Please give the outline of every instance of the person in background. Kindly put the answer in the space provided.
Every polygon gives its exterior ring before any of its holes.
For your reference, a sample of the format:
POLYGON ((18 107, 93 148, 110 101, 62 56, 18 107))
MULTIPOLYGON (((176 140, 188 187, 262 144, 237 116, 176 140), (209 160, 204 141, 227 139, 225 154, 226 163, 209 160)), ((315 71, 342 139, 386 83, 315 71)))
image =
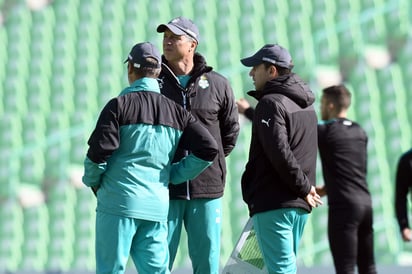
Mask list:
MULTIPOLYGON (((228 80, 207 65, 204 57, 196 51, 199 40, 199 31, 193 21, 184 17, 176 17, 166 24, 160 24, 157 28, 157 32, 163 33, 163 56, 162 71, 159 77, 160 88, 162 93, 182 106, 196 117, 209 131, 214 137, 218 144, 219 149, 218 156, 214 159, 213 164, 196 178, 185 182, 183 184, 170 186, 170 206, 168 218, 169 232, 168 236, 170 256, 170 270, 172 268, 179 244, 183 223, 187 234, 189 255, 191 260, 194 273, 219 273, 222 208, 221 199, 224 193, 226 174, 226 165, 225 158, 233 149, 236 143, 239 132, 238 112, 235 102, 234 95, 228 80)), ((192 152, 191 150, 179 150, 176 155, 175 162, 192 152)))
POLYGON ((371 197, 367 184, 367 144, 368 138, 366 133, 359 124, 347 118, 347 111, 351 102, 351 94, 344 84, 323 88, 321 102, 321 117, 324 122, 318 125, 318 144, 325 185, 318 188, 318 193, 322 196, 328 194, 328 237, 335 268, 337 274, 345 274, 354 273, 356 264, 359 274, 372 274, 376 273, 373 242, 373 213, 371 197))
POLYGON ((267 44, 257 51, 253 56, 241 59, 241 63, 248 67, 252 67, 249 74, 253 79, 255 90, 247 93, 258 100, 253 116, 251 141, 248 161, 241 180, 242 196, 248 207, 264 261, 269 273, 295 274, 297 270, 296 259, 299 244, 309 213, 322 202, 315 190, 317 149, 317 117, 313 105, 315 97, 307 84, 296 74, 292 72, 293 64, 291 56, 286 49, 276 44, 267 44))
POLYGON ((84 175, 82 179, 86 186, 91 187, 97 198, 96 221, 96 273, 124 273, 129 254, 140 274, 170 273, 168 268, 169 258, 167 239, 167 217, 169 205, 169 183, 178 183, 194 178, 212 163, 217 154, 218 147, 214 138, 193 116, 173 101, 161 95, 157 80, 161 67, 161 57, 159 51, 149 42, 135 44, 126 60, 128 78, 130 86, 124 89, 117 97, 110 100, 101 112, 95 128, 88 141, 89 148, 84 163, 84 175), (191 154, 172 164, 173 157, 178 147, 190 150, 191 154))
POLYGON ((412 231, 408 220, 407 199, 408 193, 412 194, 412 149, 403 154, 399 159, 397 167, 396 177, 395 196, 395 206, 397 222, 398 222, 401 234, 403 241, 408 242, 412 241, 412 231))

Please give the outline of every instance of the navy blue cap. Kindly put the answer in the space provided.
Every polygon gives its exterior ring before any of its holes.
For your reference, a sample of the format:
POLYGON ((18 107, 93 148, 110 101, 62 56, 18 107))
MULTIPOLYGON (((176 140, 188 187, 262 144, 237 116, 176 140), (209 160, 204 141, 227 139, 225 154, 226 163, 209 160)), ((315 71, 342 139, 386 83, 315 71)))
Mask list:
POLYGON ((196 40, 197 44, 199 41, 199 32, 198 28, 194 23, 192 20, 180 16, 171 20, 170 22, 166 24, 162 24, 157 27, 157 33, 161 33, 168 29, 172 32, 177 35, 187 35, 191 37, 196 40))
POLYGON ((245 66, 250 67, 256 66, 264 62, 268 62, 280 67, 291 69, 293 68, 293 64, 291 56, 289 52, 284 48, 279 45, 275 44, 267 44, 260 49, 260 50, 256 52, 253 56, 241 59, 241 63, 245 66))
POLYGON ((156 68, 160 68, 161 66, 161 55, 159 51, 154 45, 149 42, 142 42, 144 43, 139 43, 133 46, 126 60, 124 61, 125 63, 129 61, 132 63, 135 68, 149 67, 156 68), (157 64, 155 65, 146 61, 146 58, 150 58, 148 57, 153 58, 157 61, 157 64))

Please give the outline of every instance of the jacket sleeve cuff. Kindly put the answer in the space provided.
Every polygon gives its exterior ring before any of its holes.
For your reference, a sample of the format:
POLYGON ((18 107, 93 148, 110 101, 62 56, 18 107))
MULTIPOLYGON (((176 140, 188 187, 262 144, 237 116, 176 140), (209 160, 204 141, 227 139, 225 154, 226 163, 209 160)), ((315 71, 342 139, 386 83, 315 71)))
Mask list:
POLYGON ((100 186, 101 176, 103 174, 106 169, 107 165, 107 163, 99 163, 99 164, 94 162, 87 157, 86 158, 84 162, 84 174, 82 178, 83 183, 87 186, 89 187, 96 186, 100 186))
POLYGON ((183 158, 177 163, 173 163, 171 167, 170 180, 172 184, 177 184, 182 183, 188 180, 191 180, 198 176, 202 171, 212 164, 212 161, 206 161, 199 158, 192 154, 190 154, 183 158))

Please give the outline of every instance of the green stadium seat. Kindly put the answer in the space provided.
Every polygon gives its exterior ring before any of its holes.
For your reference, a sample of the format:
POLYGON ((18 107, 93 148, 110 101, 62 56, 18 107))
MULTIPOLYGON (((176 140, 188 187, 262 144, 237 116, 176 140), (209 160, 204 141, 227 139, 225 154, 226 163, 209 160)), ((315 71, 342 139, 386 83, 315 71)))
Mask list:
POLYGON ((342 12, 347 13, 358 16, 361 9, 361 2, 359 1, 355 1, 342 0, 338 1, 334 1, 336 6, 336 12, 338 13, 342 12))
MULTIPOLYGON (((315 17, 319 15, 328 15, 332 16, 336 15, 336 12, 341 12, 342 10, 336 8, 336 5, 341 2, 347 2, 345 1, 337 1, 319 0, 310 1, 312 2, 312 7, 311 11, 314 16, 312 17, 315 17)), ((309 11, 305 11, 310 13, 310 9, 309 11)))
POLYGON ((29 71, 30 77, 42 77, 49 78, 53 75, 52 69, 52 65, 53 59, 51 41, 44 41, 40 42, 32 43, 31 52, 32 59, 29 65, 29 71))
POLYGON ((395 3, 391 3, 394 7, 389 9, 387 13, 383 18, 385 26, 389 40, 398 40, 395 42, 400 42, 408 36, 409 28, 409 23, 410 11, 408 8, 410 5, 409 1, 402 0, 395 3))
POLYGON ((18 115, 24 116, 27 112, 27 105, 24 99, 27 96, 26 87, 22 81, 16 77, 5 79, 7 80, 3 82, 3 86, 5 93, 2 98, 3 107, 5 113, 12 113, 18 115))
POLYGON ((0 198, 16 197, 17 193, 17 189, 19 185, 20 164, 19 159, 14 154, 18 151, 8 148, 2 147, 2 153, 0 156, 0 182, 1 186, 0 191, 0 198))
MULTIPOLYGON (((74 77, 75 71, 75 52, 74 43, 69 41, 59 40, 61 41, 54 43, 53 54, 52 71, 59 72, 59 73, 50 78, 51 82, 51 88, 54 88, 53 84, 57 83, 61 85, 61 82, 59 83, 63 78, 68 81, 67 85, 72 85, 72 77, 74 77)), ((52 95, 54 91, 56 91, 52 90, 52 95)))
MULTIPOLYGON (((396 162, 399 156, 402 152, 407 150, 410 146, 411 132, 405 125, 409 125, 408 115, 406 109, 407 100, 406 99, 406 90, 403 84, 402 74, 398 64, 392 64, 392 65, 378 72, 379 85, 381 88, 381 100, 382 118, 384 125, 387 130, 385 132, 386 139, 387 159, 390 163, 396 162)), ((395 172, 395 166, 391 164, 390 169, 393 175, 395 172)))
POLYGON ((138 42, 145 41, 149 41, 149 40, 161 49, 161 43, 160 43, 162 36, 156 32, 155 27, 138 27, 134 24, 129 23, 137 20, 138 24, 143 26, 150 25, 151 20, 147 18, 147 13, 140 13, 140 5, 132 5, 128 4, 131 6, 126 9, 125 14, 125 19, 122 26, 120 27, 123 31, 123 35, 121 43, 122 49, 122 56, 127 55, 130 50, 132 46, 138 42), (157 39, 149 38, 147 33, 151 32, 153 37, 155 31, 157 39))
POLYGON ((22 259, 20 265, 20 269, 27 270, 43 271, 47 259, 48 253, 47 247, 49 234, 48 233, 48 215, 47 208, 45 204, 34 207, 28 208, 23 210, 24 243, 22 250, 22 259))
POLYGON ((266 8, 271 4, 273 5, 273 3, 267 3, 267 1, 260 0, 256 0, 254 1, 242 1, 240 5, 242 15, 243 14, 248 14, 246 13, 253 14, 254 18, 258 18, 262 19, 265 15, 265 12, 267 12, 266 8))
POLYGON ((65 22, 63 23, 57 23, 52 27, 54 28, 53 35, 54 39, 53 44, 54 51, 55 61, 65 57, 58 53, 65 50, 73 50, 73 46, 76 42, 76 32, 82 30, 82 28, 78 27, 78 17, 79 11, 76 2, 78 1, 76 0, 72 1, 53 1, 54 9, 54 15, 56 22, 65 22))
POLYGON ((8 271, 13 272, 19 269, 18 267, 22 258, 22 247, 24 243, 24 236, 22 222, 23 224, 23 213, 17 199, 9 197, 0 199, 0 219, 2 220, 2 224, 0 227, 0 271, 4 272, 8 271))
POLYGON ((120 43, 111 41, 121 41, 121 37, 109 37, 103 40, 100 45, 100 57, 98 61, 99 67, 102 70, 109 70, 113 72, 122 73, 122 76, 125 72, 125 66, 123 66, 123 62, 127 55, 124 53, 120 43), (123 70, 121 71, 117 68, 122 68, 123 70))
POLYGON ((231 22, 229 17, 219 17, 217 24, 219 29, 218 31, 222 34, 218 38, 218 48, 219 52, 218 65, 219 71, 223 71, 232 67, 235 66, 235 67, 239 65, 240 61, 239 61, 243 56, 242 52, 245 45, 243 45, 235 39, 235 33, 233 29, 237 27, 230 23, 231 22), (236 41, 235 43, 232 41, 236 41))
POLYGON ((52 112, 46 119, 46 146, 44 150, 45 164, 45 177, 52 182, 62 180, 66 180, 68 177, 68 172, 67 168, 69 164, 70 154, 70 124, 68 114, 63 112, 62 113, 52 112))
POLYGON ((74 253, 75 254, 73 264, 78 269, 84 269, 93 270, 95 266, 95 248, 94 244, 95 234, 95 216, 96 200, 89 188, 83 187, 76 190, 76 201, 77 199, 75 210, 75 241, 76 243, 74 253))
POLYGON ((334 65, 339 64, 339 46, 337 36, 332 34, 336 31, 335 30, 334 25, 327 24, 329 25, 322 31, 318 33, 320 34, 316 38, 313 48, 317 49, 316 56, 317 63, 325 65, 334 65))
MULTIPOLYGON (((98 87, 99 93, 98 102, 99 114, 101 110, 111 98, 117 96, 126 85, 126 83, 118 81, 118 79, 114 79, 113 75, 109 72, 104 72, 100 74, 100 78, 98 82, 98 87)), ((94 119, 97 120, 97 117, 94 119)))
POLYGON ((205 1, 196 1, 194 8, 194 13, 192 18, 198 27, 200 35, 200 41, 198 46, 197 51, 204 55, 207 61, 207 63, 216 69, 218 62, 219 51, 217 39, 210 39, 218 36, 217 32, 216 34, 215 28, 209 27, 214 25, 217 19, 218 13, 217 9, 215 5, 211 5, 205 1))
POLYGON ((0 146, 1 150, 13 150, 21 148, 22 143, 21 134, 22 131, 21 118, 18 113, 8 112, 0 116, 0 146))
POLYGON ((302 14, 309 14, 312 12, 312 8, 311 1, 299 0, 289 0, 291 1, 287 1, 289 14, 293 14, 293 13, 301 15, 302 14))
MULTIPOLYGON (((0 28, 0 39, 2 42, 4 46, 0 48, 0 60, 4 60, 3 61, 0 65, 0 81, 2 84, 5 80, 7 65, 10 60, 9 61, 9 57, 7 54, 8 37, 7 36, 6 29, 4 28, 0 28)), ((0 95, 2 98, 4 93, 3 89, 0 89, 0 95)), ((0 115, 2 112, 2 107, 0 104, 0 115)))
MULTIPOLYGON (((31 30, 30 30, 33 42, 41 41, 45 41, 45 44, 51 40, 53 36, 53 27, 56 23, 56 20, 54 12, 51 6, 44 8, 40 11, 32 12, 32 17, 31 30)), ((62 18, 57 18, 60 19, 62 18)))
POLYGON ((20 154, 20 165, 21 169, 20 176, 20 181, 35 185, 41 185, 44 173, 44 150, 42 146, 44 144, 46 127, 44 119, 43 113, 30 113, 24 120, 22 124, 22 135, 23 143, 26 145, 24 150, 20 154))
POLYGON ((24 79, 28 74, 28 66, 22 66, 21 64, 27 63, 31 59, 29 50, 30 40, 31 14, 29 10, 22 8, 14 8, 16 9, 11 9, 7 16, 6 26, 9 26, 6 28, 8 40, 7 41, 7 56, 13 56, 13 61, 8 64, 7 71, 8 75, 13 75, 20 79, 24 79))
POLYGON ((71 146, 70 155, 70 162, 74 164, 83 164, 84 160, 88 147, 87 142, 90 135, 93 129, 94 124, 96 119, 97 119, 97 115, 93 115, 89 112, 82 115, 76 115, 76 114, 71 117, 70 124, 73 125, 77 125, 72 127, 72 133, 73 131, 72 137, 70 141, 70 148, 71 146))
MULTIPOLYGON (((183 16, 187 17, 185 18, 196 19, 194 16, 194 12, 193 8, 194 6, 193 1, 187 0, 180 0, 182 1, 177 1, 175 2, 171 5, 169 4, 170 13, 172 14, 172 17, 183 16)), ((170 17, 169 21, 171 19, 170 17)))
MULTIPOLYGON (((360 56, 363 46, 362 41, 360 37, 361 34, 356 31, 348 30, 339 32, 337 36, 339 47, 339 62, 342 74, 346 77, 354 68, 358 62, 359 59, 363 57, 360 56)), ((349 15, 341 16, 342 20, 345 20, 349 15)))
POLYGON ((40 76, 41 75, 32 75, 26 82, 26 91, 27 113, 36 115, 42 115, 42 117, 38 117, 43 123, 45 118, 50 111, 50 95, 51 91, 48 79, 48 76, 44 75, 40 76))
POLYGON ((310 71, 309 68, 314 67, 318 62, 319 64, 319 59, 317 51, 315 51, 316 47, 315 41, 309 38, 310 32, 311 34, 310 24, 309 20, 303 21, 303 19, 300 27, 300 31, 296 32, 293 34, 289 35, 289 50, 292 56, 294 64, 296 69, 302 69, 302 71, 310 71), (303 48, 302 45, 306 45, 303 48))
POLYGON ((29 68, 30 70, 30 76, 39 75, 47 77, 51 77, 52 74, 51 67, 53 60, 52 52, 53 46, 53 26, 55 25, 55 21, 54 14, 52 9, 47 9, 33 13, 33 19, 31 31, 30 56, 29 68))
POLYGON ((50 222, 49 225, 49 243, 48 247, 49 253, 48 259, 46 263, 48 269, 59 270, 65 271, 70 270, 74 255, 74 251, 73 247, 75 244, 75 228, 74 230, 75 218, 74 211, 76 203, 76 197, 74 188, 66 181, 54 180, 56 181, 50 181, 46 186, 47 205, 48 209, 50 222))
MULTIPOLYGON (((69 73, 66 75, 56 76, 51 79, 50 88, 50 112, 64 112, 58 115, 66 115, 72 113, 74 110, 74 104, 73 100, 74 88, 73 78, 69 77, 69 73)), ((74 65, 68 64, 72 66, 74 65)))
MULTIPOLYGON (((145 28, 146 28, 146 40, 160 46, 161 42, 162 34, 157 33, 156 29, 159 24, 165 23, 169 22, 172 18, 174 18, 178 16, 182 16, 189 17, 184 14, 173 14, 169 7, 171 6, 168 0, 160 0, 158 1, 151 1, 147 8, 147 12, 150 16, 147 17, 145 28), (150 18, 155 18, 155 20, 148 19, 150 18)), ((130 49, 130 45, 127 45, 127 53, 130 49)), ((192 4, 187 8, 190 8, 192 4)), ((137 42, 136 40, 133 44, 137 42)), ((136 13, 139 14, 139 12, 136 13)))
MULTIPOLYGON (((55 17, 57 22, 66 22, 63 24, 58 23, 54 25, 53 46, 51 53, 53 58, 52 65, 52 71, 57 72, 59 77, 67 77, 71 79, 73 78, 75 68, 74 63, 77 59, 75 46, 77 42, 77 38, 76 33, 83 30, 82 26, 78 26, 78 17, 79 11, 77 7, 71 2, 64 5, 59 3, 55 9, 55 17)), ((57 76, 55 75, 49 79, 53 79, 57 76)), ((52 93, 55 92, 52 88, 52 93)))

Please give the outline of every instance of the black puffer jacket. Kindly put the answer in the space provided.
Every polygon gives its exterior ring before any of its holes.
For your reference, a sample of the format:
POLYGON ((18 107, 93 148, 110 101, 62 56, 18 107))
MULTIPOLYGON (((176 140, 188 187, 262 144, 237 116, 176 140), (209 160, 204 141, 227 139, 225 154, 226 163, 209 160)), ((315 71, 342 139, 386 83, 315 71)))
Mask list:
POLYGON ((253 120, 251 144, 249 158, 245 171, 242 177, 242 192, 244 201, 248 204, 250 215, 275 209, 293 207, 302 208, 310 212, 311 208, 303 198, 309 193, 311 185, 315 185, 317 149, 317 117, 312 105, 315 99, 314 95, 306 84, 296 74, 292 73, 275 78, 267 83, 262 91, 252 91, 248 93, 258 100, 253 120))
MULTIPOLYGON (((196 178, 189 183, 177 185, 170 185, 170 199, 179 199, 214 198, 222 197, 224 191, 226 172, 226 167, 225 158, 233 149, 236 143, 239 132, 238 113, 233 92, 227 79, 212 70, 212 67, 207 66, 204 58, 200 54, 196 53, 194 57, 194 68, 186 88, 181 86, 176 76, 169 67, 167 60, 163 57, 162 71, 159 77, 159 82, 161 91, 164 95, 185 107, 189 111, 204 125, 215 138, 219 147, 219 152, 212 165, 196 178)), ((189 152, 186 151, 178 151, 175 156, 176 161, 189 152)))

